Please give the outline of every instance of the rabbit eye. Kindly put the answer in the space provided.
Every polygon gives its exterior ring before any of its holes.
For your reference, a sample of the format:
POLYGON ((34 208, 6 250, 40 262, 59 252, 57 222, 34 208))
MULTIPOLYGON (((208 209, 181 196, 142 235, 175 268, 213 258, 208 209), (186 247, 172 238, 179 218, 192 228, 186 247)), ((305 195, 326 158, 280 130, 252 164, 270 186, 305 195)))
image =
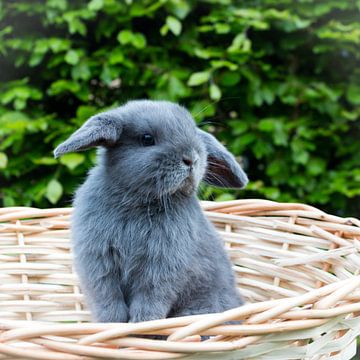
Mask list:
POLYGON ((145 134, 143 135, 142 136, 141 141, 143 146, 151 146, 155 144, 155 142, 154 137, 150 134, 145 134))

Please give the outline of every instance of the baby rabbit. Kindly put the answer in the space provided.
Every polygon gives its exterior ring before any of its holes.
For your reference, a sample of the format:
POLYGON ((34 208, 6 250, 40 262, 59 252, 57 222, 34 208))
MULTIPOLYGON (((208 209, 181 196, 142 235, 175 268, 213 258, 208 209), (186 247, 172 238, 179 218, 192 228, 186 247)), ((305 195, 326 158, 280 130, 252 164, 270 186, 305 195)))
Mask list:
POLYGON ((164 101, 137 100, 129 102, 118 108, 93 116, 79 129, 55 149, 55 158, 70 152, 80 151, 99 146, 98 163, 90 172, 85 182, 76 192, 72 222, 73 249, 76 267, 84 293, 95 320, 101 322, 135 322, 195 314, 220 312, 242 305, 242 300, 236 288, 230 262, 223 247, 222 241, 214 228, 204 215, 195 196, 201 179, 214 186, 241 188, 248 182, 247 177, 234 158, 213 136, 199 129, 188 111, 179 105, 164 101))

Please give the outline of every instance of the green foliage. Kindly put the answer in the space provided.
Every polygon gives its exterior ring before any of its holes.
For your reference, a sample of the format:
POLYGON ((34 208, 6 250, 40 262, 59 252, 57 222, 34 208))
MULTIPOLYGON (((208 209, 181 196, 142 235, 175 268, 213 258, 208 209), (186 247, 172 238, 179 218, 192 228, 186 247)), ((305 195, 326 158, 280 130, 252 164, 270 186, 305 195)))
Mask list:
POLYGON ((208 1, 180 0, 124 0, 74 0, 0 1, 0 45, 1 67, 0 92, 0 165, 1 174, 0 198, 4 205, 31 205, 43 207, 67 205, 76 186, 82 182, 87 170, 95 160, 94 152, 67 155, 57 160, 52 158, 52 150, 90 116, 99 111, 135 98, 166 99, 183 103, 207 130, 215 133, 242 160, 251 180, 247 192, 234 192, 205 187, 201 193, 204 198, 228 199, 238 196, 263 197, 279 201, 299 201, 313 204, 337 213, 359 215, 360 183, 360 81, 359 58, 360 30, 358 1, 316 0, 208 1))

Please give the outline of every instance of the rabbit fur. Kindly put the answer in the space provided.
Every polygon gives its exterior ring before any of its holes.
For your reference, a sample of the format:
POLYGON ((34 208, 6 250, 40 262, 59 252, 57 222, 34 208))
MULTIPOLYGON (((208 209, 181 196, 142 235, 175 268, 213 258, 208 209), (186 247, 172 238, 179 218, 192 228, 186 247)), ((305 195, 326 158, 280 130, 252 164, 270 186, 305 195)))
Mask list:
POLYGON ((177 104, 165 101, 135 100, 115 109, 94 116, 54 150, 55 158, 70 152, 82 151, 99 145, 97 166, 91 169, 85 182, 76 192, 72 220, 72 236, 75 265, 85 296, 95 322, 135 322, 186 315, 221 312, 242 305, 242 299, 236 288, 230 262, 224 249, 222 241, 213 226, 205 217, 196 198, 196 191, 201 180, 216 186, 241 188, 247 184, 247 177, 233 156, 211 135, 199 129, 188 111, 177 104))

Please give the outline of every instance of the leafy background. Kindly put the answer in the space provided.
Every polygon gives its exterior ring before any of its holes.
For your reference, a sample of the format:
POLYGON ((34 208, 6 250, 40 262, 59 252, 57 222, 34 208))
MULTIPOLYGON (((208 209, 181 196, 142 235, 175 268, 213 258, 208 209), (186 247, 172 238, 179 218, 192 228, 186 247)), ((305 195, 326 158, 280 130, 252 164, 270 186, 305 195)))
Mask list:
POLYGON ((42 207, 70 205, 72 191, 83 181, 87 170, 95 160, 94 152, 69 154, 57 160, 52 157, 52 150, 89 117, 99 111, 136 98, 168 99, 186 105, 205 129, 216 134, 242 162, 252 181, 245 192, 233 192, 206 187, 201 190, 202 198, 225 199, 237 197, 266 198, 278 201, 298 201, 312 204, 340 215, 360 216, 360 93, 359 46, 360 42, 359 1, 317 0, 272 0, 250 1, 211 0, 203 1, 181 0, 138 1, 94 0, 0 1, 0 201, 4 206, 27 205, 42 207))

